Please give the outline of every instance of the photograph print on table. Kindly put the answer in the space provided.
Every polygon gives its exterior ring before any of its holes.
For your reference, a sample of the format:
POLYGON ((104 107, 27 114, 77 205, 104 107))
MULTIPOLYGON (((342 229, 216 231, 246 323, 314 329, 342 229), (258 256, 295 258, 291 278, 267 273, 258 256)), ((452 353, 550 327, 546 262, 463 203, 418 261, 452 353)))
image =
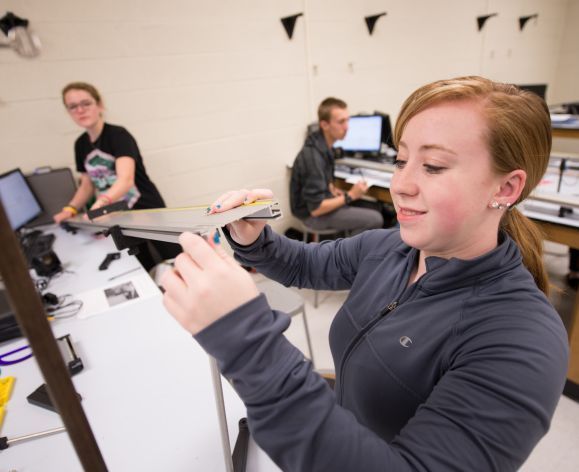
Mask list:
POLYGON ((111 307, 128 301, 133 300, 139 297, 139 295, 135 287, 131 281, 129 281, 104 290, 106 298, 108 303, 111 307))

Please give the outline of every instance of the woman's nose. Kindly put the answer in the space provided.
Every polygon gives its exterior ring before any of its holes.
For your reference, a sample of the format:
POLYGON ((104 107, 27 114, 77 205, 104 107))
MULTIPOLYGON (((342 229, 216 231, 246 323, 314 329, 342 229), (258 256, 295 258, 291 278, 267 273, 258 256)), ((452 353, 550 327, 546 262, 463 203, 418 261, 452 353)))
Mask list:
POLYGON ((417 182, 415 178, 412 174, 411 169, 406 168, 402 169, 397 169, 394 173, 391 182, 390 190, 394 193, 400 195, 416 195, 418 192, 418 187, 417 182))

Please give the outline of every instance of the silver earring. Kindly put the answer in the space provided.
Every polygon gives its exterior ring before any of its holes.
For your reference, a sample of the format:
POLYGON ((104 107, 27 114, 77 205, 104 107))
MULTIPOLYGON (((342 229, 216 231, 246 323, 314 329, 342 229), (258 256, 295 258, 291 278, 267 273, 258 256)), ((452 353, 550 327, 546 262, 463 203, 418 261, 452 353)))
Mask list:
POLYGON ((502 204, 498 202, 493 200, 489 205, 490 208, 495 209, 502 210, 506 208, 508 210, 510 209, 511 205, 511 203, 507 202, 506 204, 502 204))

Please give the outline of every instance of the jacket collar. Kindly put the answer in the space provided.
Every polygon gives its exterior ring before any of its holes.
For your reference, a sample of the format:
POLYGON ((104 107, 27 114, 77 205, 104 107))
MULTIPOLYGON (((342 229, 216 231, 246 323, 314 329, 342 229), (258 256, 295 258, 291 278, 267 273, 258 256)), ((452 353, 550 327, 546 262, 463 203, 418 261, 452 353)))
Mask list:
MULTIPOLYGON (((516 243, 505 233, 501 231, 499 235, 499 243, 496 248, 476 258, 467 260, 456 258, 445 259, 440 257, 432 256, 426 259, 427 272, 417 282, 423 290, 431 292, 438 292, 452 288, 459 288, 501 277, 522 264, 522 258, 516 243)), ((411 252, 418 251, 412 248, 411 252)))
POLYGON ((331 163, 334 159, 334 154, 328 147, 321 129, 310 134, 307 138, 305 144, 307 146, 316 148, 324 157, 328 158, 331 163))

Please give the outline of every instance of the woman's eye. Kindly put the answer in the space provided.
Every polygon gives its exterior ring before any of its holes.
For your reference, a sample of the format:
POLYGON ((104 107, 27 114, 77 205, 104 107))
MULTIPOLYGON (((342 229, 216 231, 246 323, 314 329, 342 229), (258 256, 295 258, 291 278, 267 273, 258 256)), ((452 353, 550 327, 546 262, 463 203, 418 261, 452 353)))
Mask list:
POLYGON ((398 159, 396 159, 393 164, 397 169, 401 169, 405 166, 406 162, 406 161, 398 159))
POLYGON ((445 167, 436 166, 425 164, 424 163, 424 167, 428 173, 433 174, 438 174, 445 170, 445 167))

